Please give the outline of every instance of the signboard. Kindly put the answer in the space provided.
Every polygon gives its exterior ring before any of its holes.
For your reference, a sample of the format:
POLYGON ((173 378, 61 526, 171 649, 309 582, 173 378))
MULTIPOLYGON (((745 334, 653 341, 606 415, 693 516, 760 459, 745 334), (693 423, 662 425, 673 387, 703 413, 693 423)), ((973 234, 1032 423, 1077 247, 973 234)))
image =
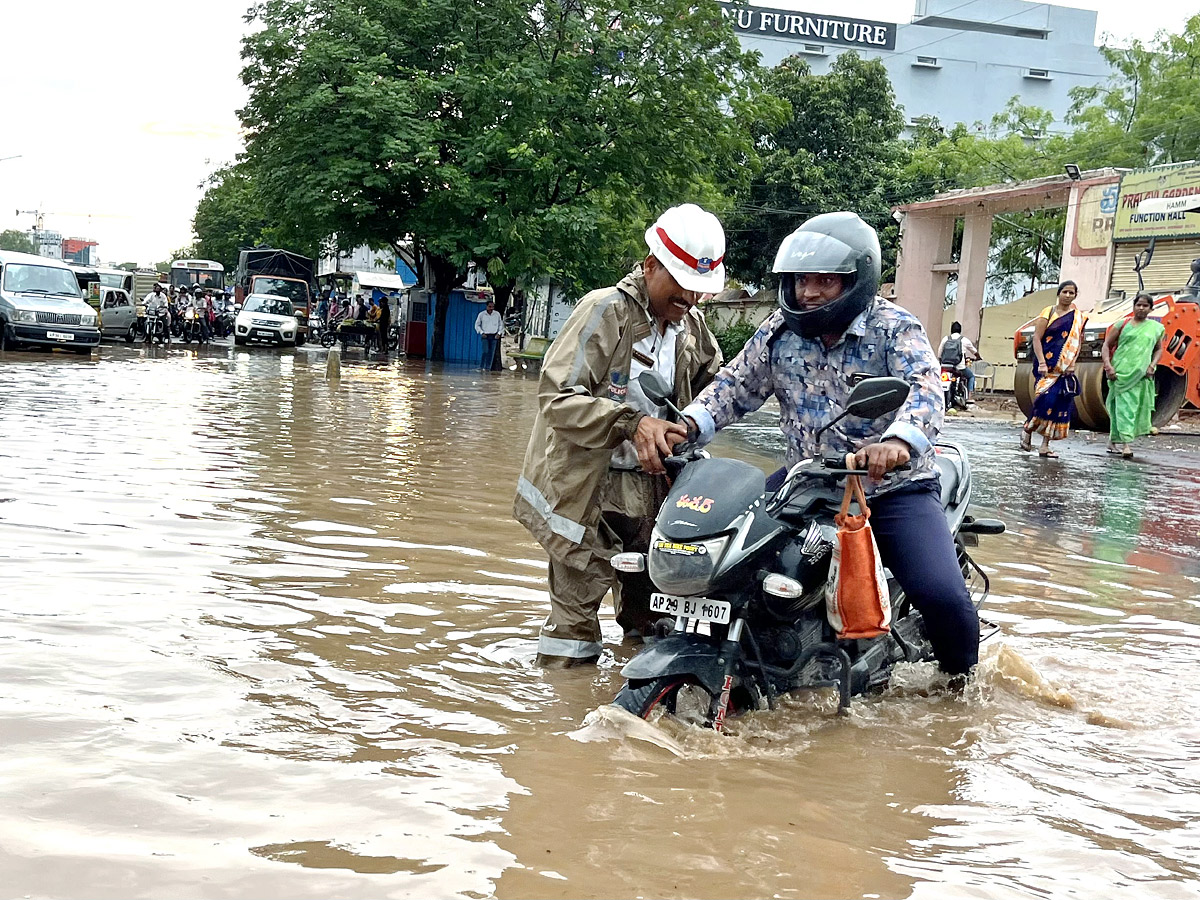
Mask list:
POLYGON ((1183 238, 1200 237, 1200 212, 1188 211, 1188 203, 1178 204, 1179 208, 1172 208, 1172 204, 1160 202, 1150 203, 1145 201, 1163 201, 1200 194, 1200 164, 1186 163, 1129 172, 1121 179, 1113 231, 1113 242, 1145 240, 1151 238, 1183 238))
POLYGON ((815 14, 750 6, 727 2, 721 2, 723 15, 732 21, 735 32, 752 36, 789 39, 809 43, 827 43, 873 50, 894 50, 896 42, 896 24, 856 18, 815 14))
POLYGON ((1089 185, 1080 192, 1076 216, 1072 256, 1106 256, 1111 242, 1118 203, 1119 185, 1115 182, 1089 185))

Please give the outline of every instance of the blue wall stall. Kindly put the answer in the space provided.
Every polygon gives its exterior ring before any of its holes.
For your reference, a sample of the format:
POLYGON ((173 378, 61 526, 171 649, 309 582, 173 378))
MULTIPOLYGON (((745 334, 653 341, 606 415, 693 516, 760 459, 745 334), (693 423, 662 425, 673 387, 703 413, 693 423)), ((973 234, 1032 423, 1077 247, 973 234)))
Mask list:
MULTIPOLYGON (((451 291, 447 312, 444 348, 444 359, 448 362, 479 364, 483 353, 482 339, 475 331, 475 320, 485 308, 485 303, 467 299, 466 295, 460 290, 451 291)), ((432 356, 434 326, 434 303, 428 303, 427 329, 427 356, 432 356)))

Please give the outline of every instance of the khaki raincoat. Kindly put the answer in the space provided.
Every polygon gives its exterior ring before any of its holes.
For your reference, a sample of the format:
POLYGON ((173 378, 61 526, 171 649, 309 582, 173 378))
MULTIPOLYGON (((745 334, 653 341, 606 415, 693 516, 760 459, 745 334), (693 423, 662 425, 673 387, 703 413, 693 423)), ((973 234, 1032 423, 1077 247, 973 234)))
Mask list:
MULTIPOLYGON (((625 403, 633 345, 650 334, 654 324, 642 270, 638 268, 615 287, 590 292, 582 299, 544 357, 539 386, 539 411, 530 437, 514 505, 514 514, 550 555, 581 571, 599 551, 597 528, 601 512, 599 500, 613 449, 633 435, 643 414, 625 403)), ((699 309, 693 307, 683 320, 684 330, 677 337, 674 402, 682 409, 716 374, 722 363, 720 350, 699 309)))

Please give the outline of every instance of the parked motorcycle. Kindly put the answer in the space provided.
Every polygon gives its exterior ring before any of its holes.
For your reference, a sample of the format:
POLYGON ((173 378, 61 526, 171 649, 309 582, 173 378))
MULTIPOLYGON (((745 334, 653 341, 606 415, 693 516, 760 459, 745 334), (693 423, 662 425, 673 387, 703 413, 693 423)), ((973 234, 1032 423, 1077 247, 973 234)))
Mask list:
POLYGON ((961 410, 966 410, 968 406, 968 399, 967 380, 962 369, 949 365, 941 365, 941 381, 945 399, 945 405, 947 410, 954 408, 961 410))
MULTIPOLYGON (((775 707, 778 695, 800 689, 837 687, 840 712, 847 709, 851 696, 886 686, 895 664, 933 659, 920 612, 909 604, 893 578, 889 578, 893 616, 890 632, 868 640, 838 640, 826 617, 825 596, 836 532, 833 517, 843 497, 842 479, 868 473, 845 468, 845 459, 805 460, 792 467, 778 491, 768 494, 763 471, 741 460, 710 458, 703 450, 678 453, 665 462, 676 479, 657 517, 648 554, 622 553, 612 559, 613 568, 623 572, 646 571, 660 592, 652 595, 650 609, 674 620, 673 628, 632 658, 621 671, 627 681, 613 703, 648 720, 665 713, 692 724, 723 730, 726 717, 744 710, 775 707)), ((938 444, 936 457, 945 512, 976 607, 984 603, 990 586, 986 575, 966 552, 982 535, 1003 533, 1003 522, 968 516, 972 481, 965 453, 955 444, 938 444)), ((845 411, 822 431, 849 415, 872 420, 900 408, 909 392, 909 384, 897 378, 870 378, 854 387, 845 411)), ((644 373, 638 380, 647 397, 669 406, 669 387, 653 373, 644 373)))

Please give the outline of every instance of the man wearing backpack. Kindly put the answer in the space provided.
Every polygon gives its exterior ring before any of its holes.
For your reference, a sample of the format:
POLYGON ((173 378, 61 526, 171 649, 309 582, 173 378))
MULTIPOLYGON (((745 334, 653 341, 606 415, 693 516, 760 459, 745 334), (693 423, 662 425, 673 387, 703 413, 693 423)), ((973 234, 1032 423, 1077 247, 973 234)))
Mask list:
POLYGON ((950 334, 942 338, 938 351, 939 362, 944 366, 953 366, 967 381, 967 398, 970 403, 975 384, 975 374, 970 364, 981 357, 972 342, 962 334, 962 325, 956 321, 951 325, 950 334))

